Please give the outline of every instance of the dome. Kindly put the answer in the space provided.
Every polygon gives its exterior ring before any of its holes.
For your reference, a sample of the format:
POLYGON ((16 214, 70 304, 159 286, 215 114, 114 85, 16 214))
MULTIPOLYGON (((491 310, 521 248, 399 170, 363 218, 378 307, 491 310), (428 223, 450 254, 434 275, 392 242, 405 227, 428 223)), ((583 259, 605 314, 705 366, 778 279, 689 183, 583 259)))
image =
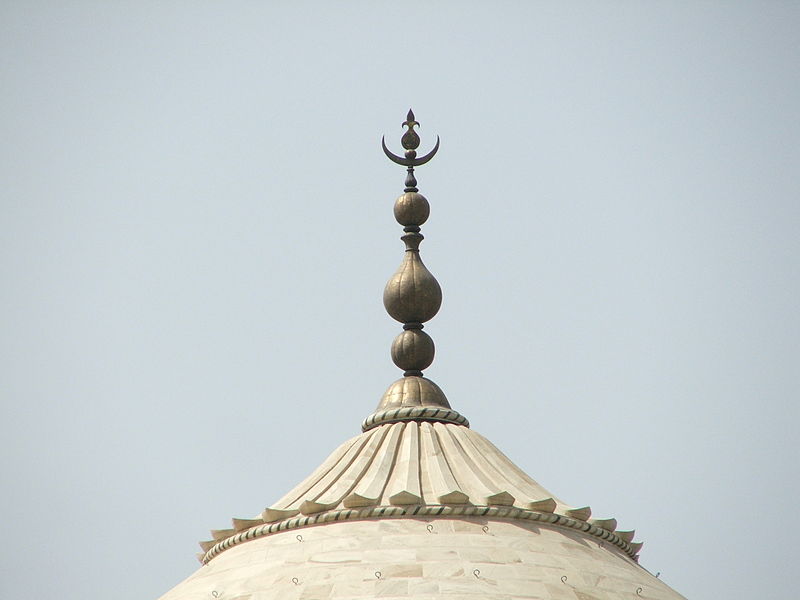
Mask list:
MULTIPOLYGON (((520 469, 493 444, 470 427, 468 420, 451 407, 442 390, 420 372, 433 360, 433 341, 420 329, 440 308, 440 286, 418 258, 421 218, 410 210, 394 211, 405 231, 406 256, 384 292, 386 310, 404 325, 392 349, 392 359, 405 376, 391 385, 379 402, 376 411, 363 421, 361 434, 344 442, 305 480, 252 518, 234 518, 230 528, 211 531, 211 539, 201 543, 200 569, 163 596, 160 600, 260 600, 455 599, 508 600, 512 599, 595 600, 647 599, 676 600, 683 597, 637 563, 642 542, 634 542, 633 530, 618 530, 616 518, 595 518, 589 506, 571 506, 557 497, 520 469)), ((391 159, 408 167, 405 192, 398 203, 417 193, 414 167, 428 161, 438 148, 417 159, 416 120, 409 110, 404 139, 405 159, 384 150, 391 159)))
POLYGON ((522 471, 487 439, 464 425, 443 422, 407 421, 381 424, 343 443, 306 479, 254 519, 233 519, 233 529, 214 531, 214 539, 203 543, 202 568, 164 596, 161 600, 184 600, 213 597, 254 600, 377 598, 436 598, 473 597, 487 600, 521 598, 600 600, 626 598, 678 599, 682 597, 636 563, 641 543, 632 543, 633 531, 617 531, 615 519, 592 519, 589 507, 573 508, 557 498, 522 471))

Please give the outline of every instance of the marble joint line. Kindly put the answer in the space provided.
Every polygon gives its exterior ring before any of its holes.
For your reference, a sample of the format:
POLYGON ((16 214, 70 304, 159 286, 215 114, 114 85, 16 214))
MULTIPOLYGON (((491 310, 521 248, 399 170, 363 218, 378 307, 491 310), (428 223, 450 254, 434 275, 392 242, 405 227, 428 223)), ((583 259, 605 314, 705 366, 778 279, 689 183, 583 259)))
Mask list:
POLYGON ((390 506, 371 507, 360 509, 343 509, 324 512, 302 517, 295 517, 272 523, 257 525, 246 530, 230 536, 211 547, 200 560, 204 564, 228 549, 245 542, 284 531, 302 528, 320 524, 351 520, 422 517, 489 517, 512 520, 535 521, 567 529, 577 530, 615 545, 628 555, 633 561, 638 561, 638 543, 636 548, 612 532, 584 521, 553 513, 539 512, 510 507, 476 506, 419 505, 406 507, 390 506))

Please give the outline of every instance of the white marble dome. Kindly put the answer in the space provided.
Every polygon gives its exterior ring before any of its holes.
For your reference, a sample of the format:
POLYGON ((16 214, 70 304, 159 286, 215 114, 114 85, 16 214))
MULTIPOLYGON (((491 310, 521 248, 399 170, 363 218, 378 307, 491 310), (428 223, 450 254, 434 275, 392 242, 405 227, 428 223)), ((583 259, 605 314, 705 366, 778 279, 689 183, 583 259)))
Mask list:
POLYGON ((201 568, 160 600, 190 600, 212 598, 243 600, 407 598, 557 599, 599 600, 631 598, 676 599, 683 598, 636 563, 636 555, 642 544, 632 542, 633 531, 616 531, 616 519, 592 519, 589 507, 571 507, 555 497, 518 468, 489 441, 463 424, 421 421, 405 421, 378 425, 344 443, 308 478, 254 519, 233 519, 233 528, 213 531, 213 539, 202 543, 201 568))

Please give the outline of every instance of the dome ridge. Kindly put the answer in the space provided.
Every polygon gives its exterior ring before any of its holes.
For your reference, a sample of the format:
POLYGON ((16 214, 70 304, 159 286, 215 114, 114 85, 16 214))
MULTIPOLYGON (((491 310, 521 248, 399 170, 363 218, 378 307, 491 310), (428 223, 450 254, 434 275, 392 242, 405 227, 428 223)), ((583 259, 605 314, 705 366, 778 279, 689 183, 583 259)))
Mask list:
POLYGON ((381 424, 343 443, 311 475, 254 519, 234 519, 234 528, 208 542, 200 542, 204 551, 202 561, 207 562, 222 552, 243 542, 282 531, 341 520, 398 517, 487 516, 540 522, 581 531, 611 542, 633 558, 637 555, 638 547, 625 535, 616 535, 616 519, 589 520, 592 511, 587 507, 575 508, 566 504, 530 477, 487 439, 473 430, 455 424, 414 420, 381 424))

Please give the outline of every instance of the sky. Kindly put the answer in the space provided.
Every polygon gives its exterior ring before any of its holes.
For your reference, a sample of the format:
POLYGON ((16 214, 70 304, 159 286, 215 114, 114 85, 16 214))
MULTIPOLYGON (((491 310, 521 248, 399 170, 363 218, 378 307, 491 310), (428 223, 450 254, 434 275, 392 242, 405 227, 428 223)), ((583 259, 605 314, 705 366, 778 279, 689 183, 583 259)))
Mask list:
POLYGON ((0 5, 0 433, 2 437, 0 595, 10 598, 157 598, 197 569, 198 542, 236 517, 253 517, 301 480, 358 427, 399 372, 388 357, 391 340, 401 329, 382 309, 382 288, 402 259, 401 229, 391 215, 405 175, 379 149, 382 134, 396 153, 407 109, 414 107, 424 152, 441 136, 438 156, 417 172, 420 189, 432 205, 421 256, 444 290, 442 310, 425 328, 437 344, 437 358, 425 374, 443 388, 452 406, 542 485, 574 506, 590 505, 596 517, 614 517, 644 543, 640 563, 688 598, 796 598, 793 518, 800 489, 797 436, 800 365, 800 69, 800 4, 793 2, 114 2, 5 2, 0 5))

